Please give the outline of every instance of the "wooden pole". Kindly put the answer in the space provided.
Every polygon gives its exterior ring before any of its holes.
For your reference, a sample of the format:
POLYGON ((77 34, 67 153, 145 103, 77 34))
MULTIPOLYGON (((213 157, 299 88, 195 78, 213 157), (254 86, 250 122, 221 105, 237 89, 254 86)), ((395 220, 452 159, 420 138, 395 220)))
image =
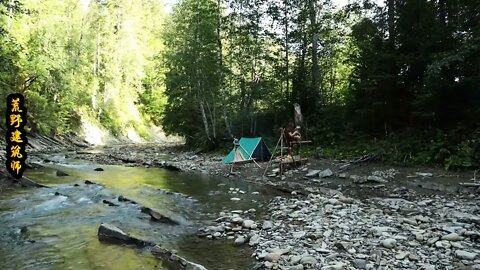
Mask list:
POLYGON ((268 163, 262 176, 266 176, 265 175, 271 163, 271 161, 272 161, 279 144, 280 144, 281 141, 280 140, 282 140, 283 136, 283 128, 281 134, 281 135, 279 139, 279 140, 278 140, 273 152, 272 153, 271 157, 268 163))

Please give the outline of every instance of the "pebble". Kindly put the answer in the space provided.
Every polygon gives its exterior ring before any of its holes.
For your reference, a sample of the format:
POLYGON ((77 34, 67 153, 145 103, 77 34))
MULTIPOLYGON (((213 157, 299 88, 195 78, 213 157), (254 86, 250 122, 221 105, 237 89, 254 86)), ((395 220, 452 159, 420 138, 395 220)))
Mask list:
POLYGON ((365 269, 367 264, 367 261, 364 259, 354 259, 353 262, 353 266, 358 269, 365 269))
POLYGON ((267 261, 274 262, 278 261, 280 259, 281 255, 277 253, 275 253, 271 252, 273 253, 268 253, 265 257, 264 259, 267 261))
POLYGON ((458 241, 463 240, 463 237, 460 236, 456 233, 449 233, 451 234, 444 235, 442 238, 442 240, 453 241, 458 241))
POLYGON ((392 238, 389 238, 381 241, 382 246, 386 247, 387 248, 392 248, 396 246, 397 245, 397 241, 396 240, 392 238))
POLYGON ((474 260, 477 256, 478 254, 472 252, 468 252, 463 250, 456 250, 455 252, 455 256, 460 259, 467 260, 474 260))
POLYGON ((245 242, 245 238, 243 237, 237 237, 234 242, 235 245, 243 245, 245 242))
POLYGON ((252 220, 243 220, 242 225, 244 228, 252 228, 250 227, 256 223, 252 220))

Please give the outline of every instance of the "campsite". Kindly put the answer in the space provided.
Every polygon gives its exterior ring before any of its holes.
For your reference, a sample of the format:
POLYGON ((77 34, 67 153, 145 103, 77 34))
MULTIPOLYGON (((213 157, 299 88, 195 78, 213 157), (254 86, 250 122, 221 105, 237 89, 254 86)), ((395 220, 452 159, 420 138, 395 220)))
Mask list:
POLYGON ((0 269, 48 270, 52 269, 259 270, 350 270, 359 269, 480 270, 480 106, 480 0, 0 0, 0 110, 5 114, 0 119, 0 269))

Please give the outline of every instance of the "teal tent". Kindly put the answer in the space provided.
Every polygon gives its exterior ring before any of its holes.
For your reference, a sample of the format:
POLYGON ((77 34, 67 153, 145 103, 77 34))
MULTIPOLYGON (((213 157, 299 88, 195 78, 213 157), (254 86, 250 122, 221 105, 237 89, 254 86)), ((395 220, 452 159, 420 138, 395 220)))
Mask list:
POLYGON ((271 155, 270 151, 261 137, 255 138, 246 138, 242 137, 239 142, 239 147, 232 149, 228 155, 224 158, 223 163, 227 164, 235 162, 247 161, 253 159, 256 161, 267 161, 270 159, 271 155))

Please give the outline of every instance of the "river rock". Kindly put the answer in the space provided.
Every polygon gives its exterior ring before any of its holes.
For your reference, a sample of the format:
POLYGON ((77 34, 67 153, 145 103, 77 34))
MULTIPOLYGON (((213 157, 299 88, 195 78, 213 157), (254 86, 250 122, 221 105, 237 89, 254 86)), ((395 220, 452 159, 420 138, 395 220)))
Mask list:
POLYGON ((120 195, 117 200, 120 202, 128 202, 132 204, 136 204, 138 203, 134 201, 125 197, 122 195, 120 195))
POLYGON ((110 206, 114 206, 112 207, 120 206, 110 201, 104 199, 103 202, 105 204, 109 205, 110 206))
POLYGON ((400 252, 394 257, 398 260, 402 260, 408 256, 409 254, 409 252, 400 252))
POLYGON ((104 171, 104 169, 99 167, 100 168, 95 168, 94 171, 104 171))
POLYGON ((61 177, 65 176, 69 176, 70 175, 62 171, 58 170, 56 172, 56 176, 61 177))
POLYGON ((151 219, 154 221, 165 223, 167 224, 178 225, 179 223, 171 218, 164 215, 160 213, 159 212, 147 207, 142 207, 141 210, 141 212, 145 213, 150 215, 151 219))
POLYGON ((324 170, 318 173, 318 175, 320 178, 324 178, 329 177, 333 175, 333 172, 329 169, 325 169, 327 170, 324 170))
POLYGON ((456 233, 452 233, 445 235, 441 238, 442 240, 453 241, 459 241, 464 239, 464 238, 460 236, 456 233))
POLYGON ((245 237, 241 236, 239 237, 237 237, 234 242, 235 245, 243 245, 245 242, 245 237))
POLYGON ((389 238, 381 241, 382 246, 386 247, 387 248, 392 248, 396 246, 397 245, 397 241, 396 240, 392 238, 389 238))
POLYGON ((474 260, 477 256, 478 254, 470 252, 469 252, 462 250, 456 250, 455 252, 455 256, 460 259, 467 260, 474 260))
POLYGON ((294 265, 294 264, 298 264, 301 260, 304 257, 308 256, 308 253, 305 253, 301 255, 295 255, 291 257, 290 262, 290 263, 294 265))
POLYGON ((262 229, 267 230, 272 228, 273 227, 273 223, 270 221, 264 221, 263 226, 262 224, 262 229))
POLYGON ((366 267, 367 261, 364 259, 354 259, 353 262, 353 266, 358 269, 365 269, 366 267))
POLYGON ((300 231, 298 232, 294 232, 292 235, 293 237, 299 239, 297 238, 301 238, 304 237, 306 233, 304 231, 300 231))
POLYGON ((255 246, 259 244, 261 239, 259 235, 255 234, 251 236, 249 240, 249 245, 251 246, 255 246))
POLYGON ((301 263, 305 265, 309 265, 313 266, 317 264, 317 260, 314 257, 310 256, 306 256, 304 257, 300 260, 300 264, 301 263))
POLYGON ((252 220, 243 220, 242 225, 244 228, 252 228, 250 227, 256 223, 252 220))
POLYGON ((177 270, 207 270, 204 266, 192 262, 187 260, 184 258, 176 254, 171 251, 157 245, 152 248, 151 253, 156 257, 161 259, 174 269, 177 270))
POLYGON ((303 270, 304 268, 302 264, 299 264, 292 266, 289 268, 287 269, 290 270, 303 270))
POLYGON ((99 227, 98 232, 98 238, 101 240, 119 242, 127 244, 138 244, 143 243, 143 241, 132 237, 114 225, 106 223, 102 223, 99 227))
POLYGON ((275 262, 279 260, 281 256, 280 254, 271 252, 272 253, 268 253, 265 257, 264 260, 272 262, 275 262))
POLYGON ((307 174, 306 173, 306 177, 310 177, 309 178, 317 176, 321 171, 319 170, 309 170, 307 174))

